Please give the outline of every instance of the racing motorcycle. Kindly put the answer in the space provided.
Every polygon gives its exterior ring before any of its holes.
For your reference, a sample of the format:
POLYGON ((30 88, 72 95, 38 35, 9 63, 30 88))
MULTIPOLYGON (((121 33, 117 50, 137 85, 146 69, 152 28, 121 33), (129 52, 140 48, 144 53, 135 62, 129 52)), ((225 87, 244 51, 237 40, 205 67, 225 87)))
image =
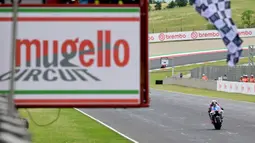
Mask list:
POLYGON ((223 120, 223 110, 220 110, 222 109, 218 106, 214 106, 216 107, 212 107, 212 109, 210 113, 210 114, 212 118, 214 127, 216 130, 220 130, 222 126, 223 120))

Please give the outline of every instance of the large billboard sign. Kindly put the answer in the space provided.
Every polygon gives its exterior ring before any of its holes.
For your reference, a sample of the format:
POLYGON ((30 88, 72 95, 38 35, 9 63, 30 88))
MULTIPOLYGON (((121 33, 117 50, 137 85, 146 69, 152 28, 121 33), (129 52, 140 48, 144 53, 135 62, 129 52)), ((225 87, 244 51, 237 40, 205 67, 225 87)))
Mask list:
MULTIPOLYGON (((141 64, 141 36, 140 7, 134 7, 121 8, 115 7, 46 7, 20 7, 18 17, 18 34, 16 42, 16 58, 15 81, 15 101, 18 107, 123 107, 138 107, 143 105, 141 93, 146 86, 141 86, 142 65, 141 64)), ((11 8, 3 6, 0 10, 0 41, 1 45, 0 60, 0 93, 8 92, 11 72, 10 70, 11 36, 11 25, 12 21, 11 16, 11 8)))

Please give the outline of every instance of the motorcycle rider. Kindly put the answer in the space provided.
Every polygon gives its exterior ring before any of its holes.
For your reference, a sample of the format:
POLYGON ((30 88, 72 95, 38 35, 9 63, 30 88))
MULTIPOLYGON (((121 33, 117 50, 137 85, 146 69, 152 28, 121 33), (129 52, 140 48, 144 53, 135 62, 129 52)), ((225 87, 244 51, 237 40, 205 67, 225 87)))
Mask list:
MULTIPOLYGON (((218 106, 222 109, 220 110, 224 110, 219 104, 216 100, 212 100, 209 106, 208 113, 211 121, 213 124, 213 120, 211 114, 210 114, 212 106, 213 107, 218 106)), ((223 118, 223 116, 221 115, 222 120, 223 118)))

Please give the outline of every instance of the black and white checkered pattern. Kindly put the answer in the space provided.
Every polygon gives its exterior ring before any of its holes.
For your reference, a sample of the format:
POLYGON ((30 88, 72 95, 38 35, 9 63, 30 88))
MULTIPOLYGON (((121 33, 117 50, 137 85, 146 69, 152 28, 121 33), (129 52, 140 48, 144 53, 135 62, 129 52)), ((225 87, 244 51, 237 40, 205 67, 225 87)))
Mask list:
POLYGON ((239 36, 236 25, 235 24, 232 19, 231 9, 231 5, 230 0, 195 0, 194 6, 196 11, 207 20, 216 27, 220 34, 224 43, 228 50, 227 61, 229 66, 234 66, 237 64, 242 53, 242 49, 241 46, 243 42, 243 41, 239 36))
POLYGON ((6 96, 4 95, 0 95, 0 143, 31 143, 31 137, 26 127, 26 122, 24 122, 24 120, 20 118, 18 113, 17 111, 11 116, 8 115, 8 101, 6 96))

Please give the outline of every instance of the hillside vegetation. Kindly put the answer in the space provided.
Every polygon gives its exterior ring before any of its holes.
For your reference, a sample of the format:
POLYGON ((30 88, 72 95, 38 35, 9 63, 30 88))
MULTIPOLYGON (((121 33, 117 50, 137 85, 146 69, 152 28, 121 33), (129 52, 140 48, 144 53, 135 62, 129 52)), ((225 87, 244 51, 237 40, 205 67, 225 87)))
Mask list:
MULTIPOLYGON (((213 27, 209 25, 207 21, 202 18, 194 9, 193 6, 192 6, 187 3, 187 5, 182 7, 175 6, 174 8, 168 8, 169 3, 161 3, 161 8, 155 9, 156 4, 157 3, 150 0, 151 3, 149 7, 150 7, 149 18, 149 32, 151 33, 164 32, 181 31, 200 30, 213 29, 213 27)), ((255 27, 255 0, 231 0, 232 11, 232 15, 234 20, 238 26, 239 28, 254 27, 255 27), (247 11, 248 10, 252 11, 245 14, 250 14, 251 18, 251 25, 253 26, 248 26, 244 24, 242 18, 243 12, 247 11)))

